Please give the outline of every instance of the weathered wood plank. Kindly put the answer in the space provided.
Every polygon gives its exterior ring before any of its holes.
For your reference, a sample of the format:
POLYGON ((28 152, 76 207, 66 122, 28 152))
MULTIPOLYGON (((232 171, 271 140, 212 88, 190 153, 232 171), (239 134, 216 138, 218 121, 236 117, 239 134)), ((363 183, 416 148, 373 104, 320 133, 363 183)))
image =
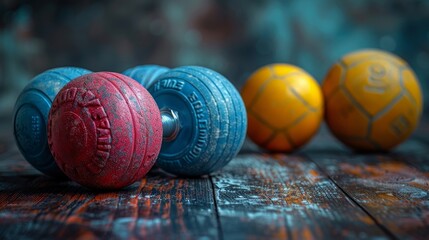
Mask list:
POLYGON ((116 192, 95 192, 68 181, 59 181, 40 175, 34 170, 17 153, 9 158, 0 160, 0 239, 74 239, 78 238, 123 239, 135 238, 152 239, 168 239, 172 237, 192 239, 198 238, 217 239, 219 235, 214 204, 214 199, 210 180, 206 178, 184 179, 175 178, 157 170, 153 171, 143 180, 122 191, 116 192))
POLYGON ((222 231, 226 239, 302 239, 369 238, 388 238, 385 234, 365 212, 354 203, 321 172, 314 163, 299 156, 273 155, 247 154, 236 158, 221 172, 212 177, 222 231))
POLYGON ((372 155, 312 155, 311 157, 335 183, 370 214, 381 225, 389 231, 395 236, 402 239, 426 239, 429 235, 429 172, 424 172, 419 170, 402 159, 387 155, 372 155))
POLYGON ((309 145, 300 150, 300 154, 309 154, 314 162, 299 156, 265 155, 249 143, 244 150, 244 154, 235 159, 221 172, 210 178, 190 179, 174 178, 158 170, 152 171, 147 178, 123 191, 115 192, 93 192, 67 181, 58 181, 41 175, 23 160, 13 143, 13 138, 1 138, 0 145, 0 239, 43 238, 98 238, 102 239, 141 238, 167 239, 172 237, 185 238, 229 239, 234 238, 351 238, 390 238, 392 233, 401 238, 420 238, 429 232, 423 230, 429 221, 428 206, 428 149, 425 142, 411 139, 400 146, 389 155, 358 155, 343 146, 324 128, 309 145), (353 167, 347 167, 341 163, 347 163, 353 167), (214 203, 213 189, 217 198, 214 203), (357 175, 354 168, 359 170, 357 175))

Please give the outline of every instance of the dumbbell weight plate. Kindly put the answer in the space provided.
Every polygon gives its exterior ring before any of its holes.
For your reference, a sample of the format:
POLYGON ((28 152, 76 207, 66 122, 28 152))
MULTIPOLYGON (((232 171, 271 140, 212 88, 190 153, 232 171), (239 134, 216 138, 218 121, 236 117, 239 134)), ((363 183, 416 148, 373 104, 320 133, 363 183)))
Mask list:
POLYGON ((54 177, 65 177, 56 164, 48 148, 46 130, 49 110, 55 97, 62 87, 67 84, 70 80, 91 72, 85 69, 72 67, 62 67, 48 70, 33 78, 29 84, 24 89, 17 99, 14 110, 14 134, 17 145, 24 158, 34 167, 45 174, 54 177))
POLYGON ((217 72, 206 68, 193 66, 186 66, 171 70, 159 76, 154 84, 148 89, 154 98, 161 111, 169 110, 177 113, 180 126, 177 135, 174 139, 164 138, 160 154, 157 161, 157 165, 166 171, 177 175, 196 176, 207 174, 218 170, 228 163, 239 151, 244 141, 246 135, 247 119, 244 105, 238 92, 228 80, 217 72))

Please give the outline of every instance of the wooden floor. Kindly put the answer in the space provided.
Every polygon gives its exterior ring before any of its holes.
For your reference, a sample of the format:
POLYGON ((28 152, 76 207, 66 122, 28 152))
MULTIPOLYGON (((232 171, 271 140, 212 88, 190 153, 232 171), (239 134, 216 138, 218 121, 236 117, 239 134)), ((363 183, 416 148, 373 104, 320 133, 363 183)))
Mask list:
POLYGON ((237 157, 221 171, 208 177, 188 179, 174 177, 155 169, 143 180, 122 191, 116 192, 94 192, 68 181, 60 181, 41 175, 24 161, 7 131, 1 134, 0 147, 0 239, 144 239, 344 239, 429 239, 429 128, 423 125, 415 136, 389 154, 355 154, 343 148, 324 128, 311 143, 299 152, 292 155, 274 154, 261 154, 249 142, 237 157))

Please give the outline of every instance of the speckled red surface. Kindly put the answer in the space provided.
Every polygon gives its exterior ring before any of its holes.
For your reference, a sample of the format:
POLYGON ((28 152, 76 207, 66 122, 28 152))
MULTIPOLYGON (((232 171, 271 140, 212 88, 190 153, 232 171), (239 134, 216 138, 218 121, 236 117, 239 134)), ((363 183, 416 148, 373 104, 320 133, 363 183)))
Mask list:
POLYGON ((143 87, 133 80, 121 74, 106 72, 100 72, 85 75, 67 84, 59 93, 55 99, 49 116, 48 131, 48 141, 56 162, 69 178, 85 186, 93 188, 116 189, 129 185, 143 177, 153 165, 160 150, 162 138, 162 128, 159 110, 155 102, 148 92, 143 87))

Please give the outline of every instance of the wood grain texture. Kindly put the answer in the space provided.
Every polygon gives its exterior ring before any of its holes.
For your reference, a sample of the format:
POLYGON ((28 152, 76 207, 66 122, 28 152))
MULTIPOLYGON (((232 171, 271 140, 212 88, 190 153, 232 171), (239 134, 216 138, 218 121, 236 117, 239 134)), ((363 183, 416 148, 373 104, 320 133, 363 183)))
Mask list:
POLYGON ((249 154, 236 157, 221 173, 213 176, 213 180, 219 217, 225 239, 322 239, 345 238, 359 239, 374 238, 386 239, 386 235, 366 213, 353 202, 322 173, 318 169, 314 163, 298 156, 249 154))
POLYGON ((335 151, 304 151, 309 156, 348 196, 360 206, 384 229, 393 237, 404 239, 426 239, 429 234, 429 158, 429 149, 427 144, 429 139, 428 122, 422 122, 413 137, 404 142, 388 153, 384 154, 362 154, 351 151, 338 142, 330 140, 331 136, 327 132, 318 135, 315 139, 322 148, 335 149, 335 151))
POLYGON ((295 155, 265 154, 247 141, 244 151, 220 172, 205 178, 176 178, 155 169, 143 180, 122 191, 110 192, 94 192, 70 182, 56 180, 42 175, 23 160, 10 136, 0 131, 0 239, 215 239, 356 239, 377 238, 425 239, 429 234, 429 160, 428 135, 423 130, 388 154, 358 154, 346 148, 333 138, 325 127, 315 138, 295 155))
POLYGON ((172 236, 179 238, 194 239, 198 238, 217 239, 219 234, 216 218, 211 184, 208 178, 183 179, 175 178, 157 170, 153 171, 143 180, 122 191, 112 192, 95 192, 68 181, 59 181, 39 174, 16 153, 0 161, 0 239, 85 239, 89 238, 110 239, 128 239, 132 238, 157 239, 168 239, 172 236))
POLYGON ((426 239, 429 234, 429 173, 420 171, 413 166, 402 160, 388 155, 349 155, 319 156, 311 156, 314 161, 329 175, 331 179, 357 203, 361 206, 382 226, 395 236, 401 239, 426 239))

